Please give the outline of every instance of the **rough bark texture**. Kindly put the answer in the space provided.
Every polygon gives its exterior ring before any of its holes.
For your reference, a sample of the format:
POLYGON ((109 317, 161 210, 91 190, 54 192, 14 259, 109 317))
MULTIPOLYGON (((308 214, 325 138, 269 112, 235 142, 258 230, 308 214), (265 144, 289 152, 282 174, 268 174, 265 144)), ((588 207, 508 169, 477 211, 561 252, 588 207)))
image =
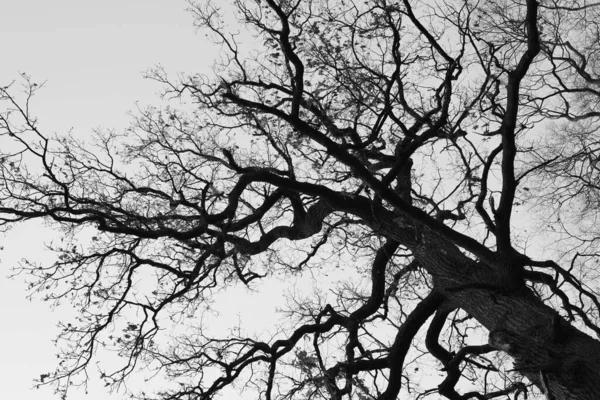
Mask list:
POLYGON ((453 246, 438 238, 429 241, 425 240, 415 251, 416 260, 434 277, 436 289, 445 294, 457 308, 464 309, 489 331, 489 343, 495 348, 509 354, 514 360, 514 369, 526 376, 542 390, 548 390, 555 399, 591 400, 600 398, 600 342, 570 325, 554 310, 545 304, 521 282, 521 287, 502 282, 516 282, 508 271, 522 269, 520 264, 506 266, 509 261, 499 260, 497 265, 475 263, 463 255, 453 246))

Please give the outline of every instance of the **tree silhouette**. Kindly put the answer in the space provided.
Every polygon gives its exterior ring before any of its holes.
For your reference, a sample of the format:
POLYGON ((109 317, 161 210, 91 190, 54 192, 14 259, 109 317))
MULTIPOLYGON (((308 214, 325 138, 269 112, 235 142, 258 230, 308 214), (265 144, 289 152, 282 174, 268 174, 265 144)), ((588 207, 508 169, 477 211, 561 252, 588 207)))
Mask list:
POLYGON ((128 131, 96 131, 93 141, 43 134, 29 104, 38 87, 25 75, 23 99, 15 83, 2 89, 0 218, 4 227, 37 218, 60 228, 61 236, 52 243, 57 261, 41 265, 25 262, 21 267, 31 278, 31 290, 50 301, 70 301, 81 317, 62 326, 59 368, 39 379, 64 394, 70 386, 84 384, 98 354, 116 351, 120 365, 104 365, 101 375, 108 385, 121 385, 130 375, 148 370, 165 379, 165 389, 139 398, 213 399, 233 388, 260 399, 419 399, 437 393, 451 400, 505 398, 600 399, 600 341, 597 261, 598 160, 600 156, 598 69, 599 10, 595 4, 557 0, 512 0, 421 2, 377 0, 236 0, 222 11, 210 1, 189 5, 198 26, 224 50, 212 76, 190 75, 172 79, 160 68, 147 75, 165 85, 165 107, 141 109, 128 131), (235 308, 240 286, 259 291, 309 274, 334 281, 316 287, 313 296, 291 296, 281 323, 264 335, 242 327, 218 333, 205 310, 217 298, 235 308))

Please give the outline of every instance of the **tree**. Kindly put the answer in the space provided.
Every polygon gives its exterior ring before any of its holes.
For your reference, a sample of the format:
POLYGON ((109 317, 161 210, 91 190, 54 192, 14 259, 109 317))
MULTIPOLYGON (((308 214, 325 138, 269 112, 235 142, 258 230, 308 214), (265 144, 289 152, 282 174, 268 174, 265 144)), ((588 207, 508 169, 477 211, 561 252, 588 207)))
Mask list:
POLYGON ((530 390, 551 399, 600 399, 600 343, 599 304, 596 277, 597 218, 598 102, 598 6, 558 0, 444 1, 440 2, 321 0, 235 0, 223 13, 210 1, 189 5, 197 23, 224 50, 213 77, 190 75, 172 79, 158 68, 147 75, 165 85, 165 107, 142 109, 127 132, 101 131, 88 143, 64 134, 53 138, 43 133, 29 106, 38 86, 24 76, 25 98, 20 98, 13 84, 0 90, 5 108, 0 118, 1 156, 0 214, 3 227, 38 218, 60 228, 62 237, 53 244, 58 260, 44 265, 25 263, 20 267, 32 278, 31 289, 50 301, 71 301, 81 318, 63 325, 61 358, 57 370, 39 378, 64 394, 71 385, 83 384, 98 352, 116 351, 122 364, 107 366, 100 375, 110 385, 121 385, 131 374, 148 369, 168 379, 165 389, 151 396, 161 399, 212 399, 232 387, 247 386, 265 399, 371 399, 420 398, 437 392, 449 399, 519 398, 530 390), (203 311, 218 294, 229 295, 242 286, 256 290, 310 273, 335 275, 339 284, 306 298, 292 297, 284 324, 267 337, 238 328, 218 336, 203 319, 203 311), (443 375, 426 380, 433 370, 443 375), (335 270, 346 266, 343 279, 335 270))

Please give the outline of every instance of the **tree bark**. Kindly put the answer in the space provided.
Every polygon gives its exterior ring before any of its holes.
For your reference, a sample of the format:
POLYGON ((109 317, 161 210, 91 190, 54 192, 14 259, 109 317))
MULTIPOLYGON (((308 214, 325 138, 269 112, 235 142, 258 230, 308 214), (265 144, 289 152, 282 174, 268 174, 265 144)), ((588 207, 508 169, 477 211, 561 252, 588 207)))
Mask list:
POLYGON ((514 369, 524 375, 545 393, 549 399, 595 400, 600 399, 600 342, 569 324, 553 309, 544 303, 521 281, 521 285, 515 285, 510 271, 521 269, 521 265, 505 266, 508 261, 499 258, 498 264, 492 265, 475 262, 463 254, 453 245, 434 235, 427 235, 420 245, 413 249, 416 260, 434 277, 434 287, 445 295, 454 307, 463 309, 489 331, 489 344, 499 350, 504 351, 514 359, 514 369))

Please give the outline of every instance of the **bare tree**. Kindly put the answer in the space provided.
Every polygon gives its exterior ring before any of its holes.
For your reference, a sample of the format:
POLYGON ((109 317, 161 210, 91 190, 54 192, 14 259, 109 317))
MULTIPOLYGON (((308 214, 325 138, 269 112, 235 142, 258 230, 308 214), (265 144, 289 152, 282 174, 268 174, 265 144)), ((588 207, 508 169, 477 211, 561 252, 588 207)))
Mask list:
POLYGON ((58 260, 41 266, 25 262, 20 268, 32 277, 31 290, 50 301, 69 301, 79 310, 80 319, 63 325, 61 358, 57 370, 39 377, 64 394, 73 385, 84 384, 97 353, 116 351, 122 364, 106 366, 100 375, 110 385, 120 386, 130 375, 149 369, 166 380, 164 390, 138 397, 165 399, 212 399, 232 388, 242 388, 263 399, 418 399, 437 393, 451 400, 505 398, 600 399, 600 333, 595 224, 581 224, 597 217, 598 191, 598 9, 595 4, 554 0, 517 0, 419 2, 378 0, 235 0, 223 12, 211 1, 189 4, 196 22, 224 51, 213 76, 190 75, 172 79, 159 68, 148 75, 165 85, 165 107, 142 109, 126 132, 97 131, 93 142, 44 135, 29 106, 37 86, 25 76, 25 98, 19 97, 17 83, 1 89, 4 110, 0 118, 0 216, 3 227, 38 218, 62 229, 61 239, 53 244, 58 260), (202 312, 218 294, 234 294, 241 285, 256 290, 310 273, 329 273, 338 283, 308 298, 292 297, 283 322, 267 337, 241 328, 217 335, 202 312), (520 219, 542 220, 551 231, 521 231, 520 219), (177 107, 183 100, 193 107, 177 107))

